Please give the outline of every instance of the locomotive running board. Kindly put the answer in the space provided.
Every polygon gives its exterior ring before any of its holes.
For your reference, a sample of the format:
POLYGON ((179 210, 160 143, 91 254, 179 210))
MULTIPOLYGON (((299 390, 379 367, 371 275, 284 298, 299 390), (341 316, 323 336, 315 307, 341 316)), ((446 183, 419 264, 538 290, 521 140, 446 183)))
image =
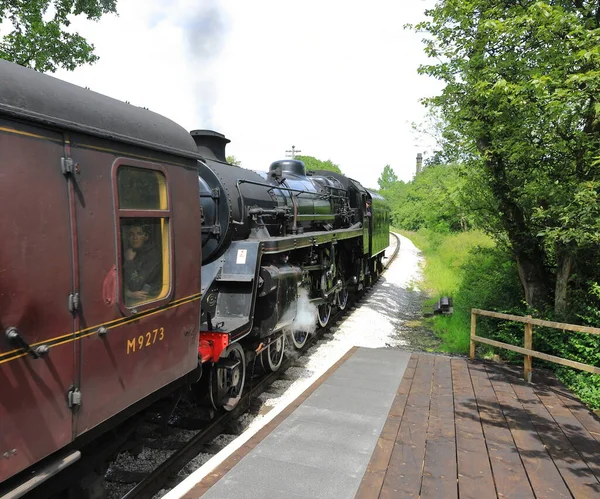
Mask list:
POLYGON ((263 254, 273 254, 301 248, 321 245, 326 243, 344 240, 363 236, 363 227, 359 229, 341 229, 325 233, 317 232, 313 232, 284 237, 274 238, 268 240, 262 241, 263 247, 263 254))

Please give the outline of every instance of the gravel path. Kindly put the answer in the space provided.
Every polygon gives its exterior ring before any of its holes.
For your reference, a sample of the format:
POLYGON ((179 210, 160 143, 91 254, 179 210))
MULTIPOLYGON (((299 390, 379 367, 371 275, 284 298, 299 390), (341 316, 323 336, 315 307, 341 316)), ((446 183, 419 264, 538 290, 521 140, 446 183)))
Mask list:
MULTIPOLYGON (((419 250, 405 237, 399 235, 401 244, 399 255, 368 294, 343 322, 326 335, 302 357, 298 359, 295 366, 286 371, 285 379, 280 380, 261 396, 263 407, 260 414, 249 421, 246 431, 197 470, 186 480, 165 495, 165 499, 174 499, 180 497, 204 476, 212 470, 278 414, 354 346, 377 348, 392 347, 414 350, 426 349, 435 342, 433 335, 420 325, 422 306, 425 296, 418 287, 423 259, 419 250)), ((395 244, 395 239, 390 236, 390 244, 395 244)), ((394 250, 390 246, 389 255, 394 250)))

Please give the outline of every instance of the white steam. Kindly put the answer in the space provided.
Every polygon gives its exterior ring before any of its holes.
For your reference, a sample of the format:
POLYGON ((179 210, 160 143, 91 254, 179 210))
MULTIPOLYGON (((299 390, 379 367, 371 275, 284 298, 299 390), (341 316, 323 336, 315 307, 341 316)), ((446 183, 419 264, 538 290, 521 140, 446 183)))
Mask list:
POLYGON ((308 289, 300 288, 297 303, 296 315, 288 329, 291 333, 300 332, 304 332, 311 334, 315 332, 317 326, 318 310, 314 304, 310 302, 308 289))

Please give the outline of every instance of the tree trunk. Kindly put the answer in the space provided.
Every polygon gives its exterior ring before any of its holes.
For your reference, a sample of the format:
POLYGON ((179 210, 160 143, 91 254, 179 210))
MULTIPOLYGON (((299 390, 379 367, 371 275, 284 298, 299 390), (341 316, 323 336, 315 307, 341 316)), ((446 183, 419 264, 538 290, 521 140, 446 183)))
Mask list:
POLYGON ((559 247, 557 250, 557 267, 554 310, 557 319, 563 319, 567 316, 568 298, 568 281, 571 274, 574 261, 573 254, 563 247, 559 247))
POLYGON ((525 255, 516 254, 517 267, 520 280, 523 287, 525 299, 529 306, 536 309, 542 309, 547 302, 548 296, 548 284, 545 272, 541 272, 540 266, 525 255))
POLYGON ((519 276, 523 287, 526 302, 531 308, 542 309, 547 305, 550 287, 550 280, 544 264, 545 256, 538 239, 530 226, 518 199, 512 196, 505 165, 504 158, 499 155, 489 153, 491 141, 488 137, 483 137, 478 140, 478 148, 486 157, 484 164, 490 175, 490 186, 500 211, 500 219, 509 239, 517 264, 519 276))

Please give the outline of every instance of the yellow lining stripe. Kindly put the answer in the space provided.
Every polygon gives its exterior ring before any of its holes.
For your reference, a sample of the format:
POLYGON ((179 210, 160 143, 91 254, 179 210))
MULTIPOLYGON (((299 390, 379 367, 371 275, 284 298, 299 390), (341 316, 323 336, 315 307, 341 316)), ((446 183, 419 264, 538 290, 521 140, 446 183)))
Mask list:
POLYGON ((29 132, 21 131, 15 129, 4 127, 0 127, 0 131, 4 131, 10 133, 27 136, 35 138, 44 139, 49 140, 54 142, 58 142, 62 143, 63 141, 64 140, 59 140, 51 137, 34 134, 29 132))
MULTIPOLYGON (((152 312, 148 313, 141 312, 141 313, 126 319, 121 318, 80 330, 76 332, 44 340, 30 345, 32 347, 37 346, 65 338, 66 340, 50 345, 49 348, 53 348, 60 345, 78 340, 92 335, 97 333, 97 329, 104 326, 110 326, 106 329, 111 329, 119 327, 157 314, 192 302, 201 298, 200 294, 184 298, 173 304, 167 307, 158 309, 152 312)), ((27 353, 25 353, 0 360, 0 364, 25 356, 27 353)), ((0 358, 5 357, 18 352, 23 349, 16 349, 0 354, 0 358)))

